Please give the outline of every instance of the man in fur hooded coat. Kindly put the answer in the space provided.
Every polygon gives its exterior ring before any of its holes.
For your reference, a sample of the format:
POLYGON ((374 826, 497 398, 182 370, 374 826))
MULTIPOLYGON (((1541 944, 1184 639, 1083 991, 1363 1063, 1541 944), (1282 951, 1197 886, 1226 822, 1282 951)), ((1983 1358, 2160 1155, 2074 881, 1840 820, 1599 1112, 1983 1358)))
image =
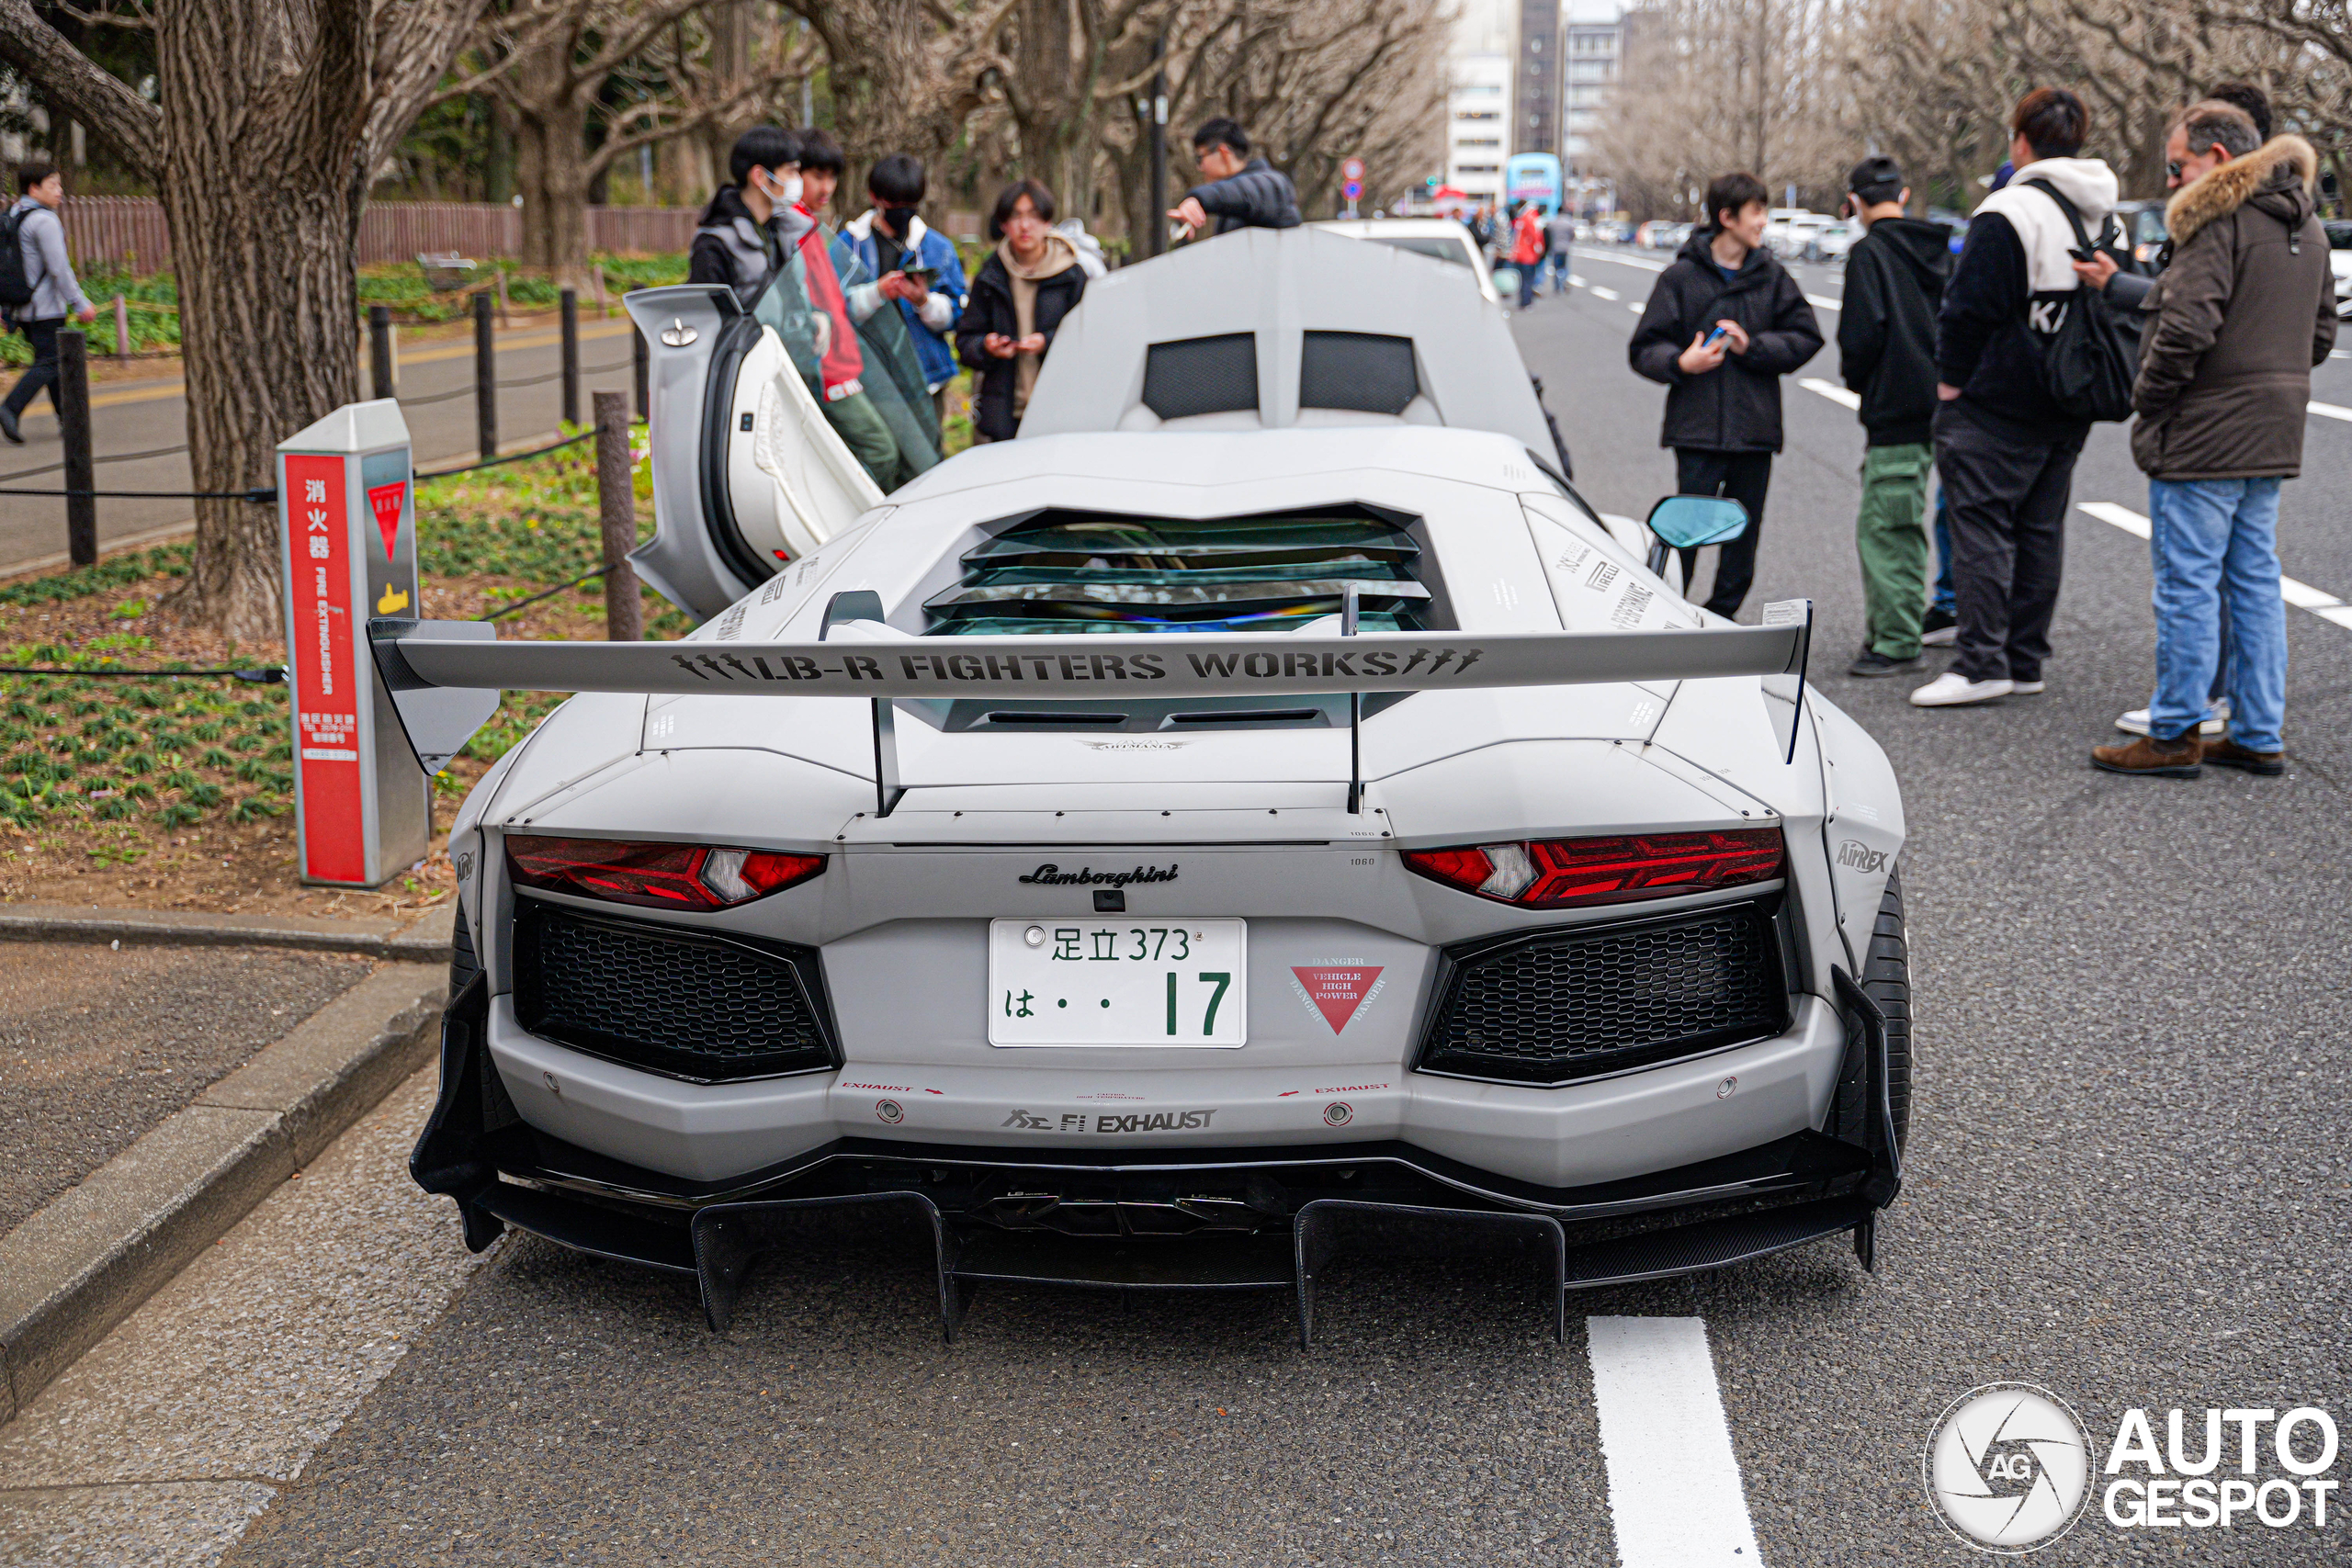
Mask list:
POLYGON ((2325 235, 2314 214, 2315 153, 2303 139, 2287 134, 2261 143, 2252 119, 2238 107, 2210 99, 2188 109, 2171 131, 2166 156, 2186 179, 2165 209, 2173 260, 2148 297, 2132 442, 2135 460, 2149 476, 2158 673, 2147 737, 2093 750, 2097 767, 2127 773, 2193 775, 2204 761, 2264 774, 2282 773, 2286 637, 2275 533, 2282 482, 2299 475, 2312 367, 2324 360, 2335 341, 2336 310, 2325 235), (2232 716, 2227 735, 2200 740, 2199 728, 2222 649, 2221 615, 2226 596, 2234 644, 2226 678, 2232 716))

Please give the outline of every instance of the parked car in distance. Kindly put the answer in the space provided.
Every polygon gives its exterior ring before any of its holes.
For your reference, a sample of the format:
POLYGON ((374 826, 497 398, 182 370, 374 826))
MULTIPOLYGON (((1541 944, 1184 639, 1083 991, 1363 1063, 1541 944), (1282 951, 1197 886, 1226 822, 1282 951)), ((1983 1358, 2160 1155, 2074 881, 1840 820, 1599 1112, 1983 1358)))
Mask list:
POLYGON ((1422 219, 1345 220, 1319 221, 1311 226, 1351 238, 1382 243, 1464 267, 1487 299, 1499 299, 1490 270, 1465 224, 1448 218, 1422 219))
POLYGON ((1814 231, 1805 247, 1804 259, 1820 263, 1843 263, 1855 242, 1863 231, 1860 224, 1848 220, 1838 220, 1827 224, 1814 231))
POLYGON ((2131 199, 2119 202, 2114 211, 2121 229, 2124 247, 2138 270, 2153 274, 2160 252, 2168 236, 2165 221, 2165 201, 2159 199, 2131 199))

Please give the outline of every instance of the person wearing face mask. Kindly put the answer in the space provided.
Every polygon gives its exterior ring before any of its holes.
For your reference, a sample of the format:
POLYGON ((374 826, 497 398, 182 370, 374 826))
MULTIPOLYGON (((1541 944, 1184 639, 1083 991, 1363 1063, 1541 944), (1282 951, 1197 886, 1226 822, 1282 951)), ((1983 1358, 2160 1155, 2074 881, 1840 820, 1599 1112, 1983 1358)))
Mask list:
POLYGON ((688 282, 729 286, 748 310, 763 316, 773 308, 788 353, 818 400, 829 424, 886 494, 936 463, 937 452, 925 449, 913 430, 897 431, 865 393, 865 355, 821 228, 807 209, 799 161, 803 149, 798 134, 763 126, 741 137, 729 158, 737 184, 721 187, 706 209, 690 254, 688 282))
POLYGON ((966 302, 968 289, 962 262, 953 243, 925 225, 917 209, 927 191, 926 173, 920 160, 897 152, 877 160, 867 178, 871 209, 845 227, 842 234, 866 274, 878 279, 877 288, 888 287, 894 276, 921 285, 923 273, 930 274, 926 287, 893 297, 907 324, 925 383, 941 420, 944 420, 958 367, 947 336, 966 302))
POLYGON ((797 142, 792 133, 773 126, 757 126, 743 133, 733 146, 729 160, 731 183, 719 186, 700 216, 689 259, 688 282, 729 286, 747 310, 756 301, 786 254, 786 241, 775 221, 779 209, 788 209, 802 199, 797 142))
POLYGON ((976 441, 1005 441, 1014 435, 1056 330, 1082 295, 1087 277, 1072 244, 1051 229, 1056 205, 1052 193, 1037 181, 1023 179, 1010 186, 998 197, 989 228, 1000 242, 973 283, 969 301, 955 330, 959 358, 977 372, 972 408, 976 441))

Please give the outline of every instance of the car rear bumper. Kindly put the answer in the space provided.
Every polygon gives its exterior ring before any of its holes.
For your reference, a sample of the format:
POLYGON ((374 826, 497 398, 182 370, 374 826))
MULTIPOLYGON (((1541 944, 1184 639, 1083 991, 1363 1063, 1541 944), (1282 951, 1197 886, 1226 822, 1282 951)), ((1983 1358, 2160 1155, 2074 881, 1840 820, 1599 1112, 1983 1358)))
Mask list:
POLYGON ((1298 1300, 1303 1341, 1311 1335, 1315 1279, 1335 1258, 1358 1249, 1383 1255, 1511 1249, 1530 1253, 1558 1293, 1716 1268, 1848 1232, 1867 1269, 1872 1261, 1876 1214, 1899 1190, 1900 1172, 1887 1099, 1884 1030, 1876 1010, 1843 974, 1837 976, 1841 1021, 1853 1037, 1834 1105, 1856 1107, 1841 1118, 1644 1176, 1548 1187, 1498 1175, 1397 1139, 1158 1148, 1125 1143, 1021 1148, 910 1138, 837 1137, 765 1169, 717 1183, 668 1175, 571 1144, 520 1119, 490 1057, 491 998, 479 979, 452 1003, 444 1030, 441 1095, 411 1163, 419 1185, 458 1200, 470 1247, 483 1248, 509 1224, 582 1251, 695 1277, 710 1325, 724 1328, 750 1259, 769 1248, 897 1224, 933 1258, 943 1328, 951 1338, 972 1287, 994 1280, 1111 1289, 1292 1290, 1298 1300))

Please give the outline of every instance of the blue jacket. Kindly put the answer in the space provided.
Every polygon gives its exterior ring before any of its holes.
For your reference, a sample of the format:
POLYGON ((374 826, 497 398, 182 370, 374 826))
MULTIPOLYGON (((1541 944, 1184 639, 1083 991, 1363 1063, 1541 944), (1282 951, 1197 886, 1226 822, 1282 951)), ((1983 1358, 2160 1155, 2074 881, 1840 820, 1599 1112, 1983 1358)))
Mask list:
MULTIPOLYGON (((960 373, 949 338, 955 323, 963 311, 968 297, 968 283, 956 245, 918 219, 913 220, 907 248, 914 252, 921 265, 937 269, 938 276, 930 292, 934 302, 925 312, 904 301, 895 302, 906 320, 927 386, 934 390, 960 373), (936 328, 924 319, 926 312, 940 323, 936 328)), ((869 277, 879 277, 878 251, 873 230, 875 212, 870 209, 842 229, 841 240, 856 255, 869 277)))

